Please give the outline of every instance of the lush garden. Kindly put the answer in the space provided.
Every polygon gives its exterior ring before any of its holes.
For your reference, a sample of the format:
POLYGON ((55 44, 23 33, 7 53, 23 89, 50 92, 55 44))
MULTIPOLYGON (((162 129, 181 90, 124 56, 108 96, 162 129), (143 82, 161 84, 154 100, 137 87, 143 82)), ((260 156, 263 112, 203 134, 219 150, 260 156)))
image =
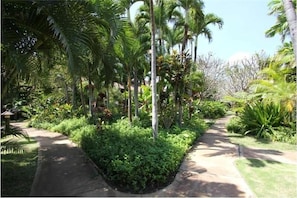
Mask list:
POLYGON ((82 148, 101 170, 102 174, 109 183, 118 189, 124 191, 138 193, 142 193, 156 190, 172 182, 179 167, 186 153, 207 127, 201 119, 192 120, 194 124, 189 124, 182 127, 174 127, 170 129, 161 129, 159 133, 159 137, 154 141, 149 127, 143 127, 138 119, 133 120, 133 126, 127 118, 119 119, 115 123, 103 125, 100 130, 94 125, 90 123, 84 116, 80 118, 66 119, 58 124, 46 123, 39 123, 39 127, 47 128, 49 130, 60 132, 68 136, 82 148))
MULTIPOLYGON (((169 1, 158 1, 152 13, 148 2, 144 1, 133 20, 130 15, 131 1, 94 0, 90 1, 16 1, 4 0, 1 7, 3 27, 1 45, 1 112, 6 110, 14 113, 13 120, 29 119, 29 126, 62 133, 78 144, 97 165, 105 179, 119 190, 140 193, 152 191, 171 183, 186 153, 208 127, 203 119, 216 119, 224 116, 229 109, 238 115, 227 125, 228 131, 244 136, 252 136, 262 140, 284 142, 296 144, 296 69, 293 42, 283 43, 276 55, 269 57, 256 52, 250 60, 246 59, 233 64, 225 62, 209 54, 209 56, 197 55, 198 36, 203 36, 211 42, 212 34, 209 27, 213 25, 223 28, 223 20, 213 13, 205 13, 202 1, 169 1)), ((1 147, 1 162, 5 170, 5 184, 10 185, 10 179, 15 175, 8 175, 11 171, 6 164, 19 161, 13 157, 19 155, 17 151, 12 155, 6 154, 10 145, 15 146, 14 142, 7 142, 7 147, 1 147)), ((285 29, 276 29, 280 26, 274 26, 266 32, 268 37, 280 32, 285 38, 290 30, 286 22, 285 29)), ((30 159, 27 164, 35 164, 36 148, 23 157, 30 159)), ((270 5, 273 12, 284 15, 284 7, 272 8, 274 0, 270 5)), ((5 141, 4 136, 8 136, 7 131, 2 130, 1 141, 5 141)), ((1 191, 6 195, 14 195, 1 191)), ((0 125, 4 125, 3 118, 0 125)))
POLYGON ((284 55, 280 53, 274 60, 270 62, 269 66, 259 72, 263 79, 258 79, 251 82, 250 87, 247 92, 239 93, 232 97, 228 97, 226 98, 233 102, 233 106, 236 110, 237 116, 231 120, 227 127, 228 131, 238 133, 244 135, 249 135, 272 141, 280 141, 295 144, 297 143, 296 129, 296 69, 288 65, 293 64, 285 61, 286 60, 284 55))

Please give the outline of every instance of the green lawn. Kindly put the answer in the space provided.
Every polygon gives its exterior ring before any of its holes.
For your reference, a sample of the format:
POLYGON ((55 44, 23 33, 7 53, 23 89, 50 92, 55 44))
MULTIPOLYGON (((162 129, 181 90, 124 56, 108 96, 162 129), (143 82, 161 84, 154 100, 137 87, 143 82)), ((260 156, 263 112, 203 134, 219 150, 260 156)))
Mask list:
POLYGON ((250 187, 257 197, 262 198, 280 197, 284 198, 286 197, 290 198, 297 197, 297 172, 296 165, 286 164, 273 161, 262 160, 254 159, 240 159, 236 161, 236 165, 238 169, 241 173, 250 187))
POLYGON ((231 142, 235 144, 239 144, 244 146, 249 147, 263 148, 277 150, 283 151, 288 150, 296 150, 296 145, 282 142, 272 142, 265 140, 261 140, 254 138, 256 137, 248 136, 244 136, 240 134, 234 133, 229 133, 228 131, 228 137, 229 137, 231 142))
MULTIPOLYGON (((31 140, 29 141, 23 138, 17 138, 15 137, 11 140, 19 142, 20 146, 20 150, 23 150, 23 152, 12 151, 8 152, 1 152, 1 196, 28 196, 30 192, 36 170, 37 166, 38 150, 38 145, 35 141, 31 140)), ((1 143, 6 139, 2 138, 1 143)))

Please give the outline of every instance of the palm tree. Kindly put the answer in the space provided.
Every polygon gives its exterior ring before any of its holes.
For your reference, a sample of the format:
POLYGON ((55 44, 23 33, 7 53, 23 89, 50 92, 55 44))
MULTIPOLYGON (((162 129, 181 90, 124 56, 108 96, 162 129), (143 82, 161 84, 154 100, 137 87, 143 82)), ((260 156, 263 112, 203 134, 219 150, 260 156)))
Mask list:
POLYGON ((135 21, 135 23, 131 24, 132 30, 134 34, 138 41, 137 43, 138 43, 137 47, 135 47, 135 55, 133 60, 134 64, 133 66, 134 78, 134 97, 135 113, 135 117, 138 117, 139 112, 138 111, 139 104, 138 99, 138 91, 139 83, 138 85, 139 80, 138 75, 143 73, 146 69, 145 70, 146 64, 146 60, 145 55, 150 48, 149 39, 150 39, 149 30, 145 25, 146 24, 140 21, 135 21))
POLYGON ((296 39, 297 33, 297 22, 296 9, 295 11, 296 5, 296 0, 295 0, 293 4, 293 0, 281 0, 283 1, 285 13, 289 27, 291 38, 293 45, 294 52, 296 61, 297 61, 297 43, 296 39))
POLYGON ((183 30, 181 28, 177 27, 178 28, 168 28, 168 29, 164 37, 164 38, 166 42, 166 49, 168 54, 170 54, 172 51, 175 45, 176 45, 182 42, 183 34, 183 30))
MULTIPOLYGON (((164 48, 164 37, 166 34, 168 30, 168 22, 169 18, 168 14, 168 7, 163 0, 159 0, 161 1, 157 1, 157 3, 154 7, 154 12, 156 31, 156 35, 158 42, 158 50, 157 50, 159 55, 163 55, 165 51, 164 48)), ((139 12, 140 12, 136 17, 136 21, 140 21, 142 20, 149 24, 150 20, 150 11, 149 6, 148 4, 144 4, 139 8, 139 12)))
POLYGON ((210 29, 208 27, 210 24, 215 25, 219 25, 217 26, 221 29, 223 25, 223 20, 219 17, 214 14, 211 13, 211 14, 202 15, 202 18, 197 18, 194 16, 193 15, 193 20, 190 21, 190 28, 193 33, 195 38, 194 55, 194 61, 195 63, 197 58, 197 54, 198 38, 200 34, 204 35, 208 40, 210 43, 212 40, 212 33, 210 29))
POLYGON ((284 42, 286 37, 289 35, 289 29, 286 17, 284 12, 284 8, 282 2, 282 0, 273 0, 268 3, 268 6, 270 10, 269 15, 275 15, 277 16, 277 20, 275 25, 274 25, 265 32, 265 35, 268 37, 272 37, 276 35, 276 34, 280 34, 282 42, 284 42))
POLYGON ((154 5, 153 0, 150 0, 149 3, 150 11, 150 15, 151 35, 151 73, 152 93, 152 131, 154 140, 157 138, 158 134, 158 119, 157 100, 157 96, 156 77, 156 56, 155 37, 155 22, 154 9, 154 5))
POLYGON ((286 37, 291 34, 291 40, 292 40, 295 57, 296 60, 296 31, 296 12, 294 8, 296 8, 296 0, 271 0, 268 5, 271 11, 268 13, 271 15, 277 15, 277 20, 276 24, 266 31, 265 33, 267 37, 272 37, 276 35, 276 34, 280 34, 282 42, 284 42, 286 37))
MULTIPOLYGON (((2 5, 3 26, 5 30, 3 33, 2 45, 4 49, 2 52, 4 58, 2 62, 5 68, 16 68, 14 69, 5 69, 11 71, 9 77, 17 76, 13 74, 30 74, 32 70, 25 70, 23 63, 35 57, 41 57, 40 55, 46 55, 52 59, 54 52, 59 50, 66 54, 68 59, 68 69, 73 79, 73 97, 75 92, 77 79, 82 75, 87 77, 91 75, 83 74, 91 63, 92 69, 99 71, 101 70, 105 71, 112 64, 106 64, 107 60, 112 58, 106 58, 113 54, 108 49, 112 46, 118 34, 118 28, 121 11, 117 7, 113 1, 109 0, 99 1, 33 1, 7 1, 5 0, 2 5), (88 53, 88 59, 84 58, 88 53)), ((73 99, 73 105, 75 100, 73 99)))
POLYGON ((190 21, 192 17, 196 19, 202 18, 204 14, 203 13, 202 11, 204 4, 202 1, 198 0, 178 0, 177 2, 170 6, 172 10, 178 9, 179 8, 183 9, 183 10, 185 14, 183 26, 184 30, 184 34, 183 39, 181 50, 181 54, 183 54, 185 50, 189 38, 190 22, 190 21))

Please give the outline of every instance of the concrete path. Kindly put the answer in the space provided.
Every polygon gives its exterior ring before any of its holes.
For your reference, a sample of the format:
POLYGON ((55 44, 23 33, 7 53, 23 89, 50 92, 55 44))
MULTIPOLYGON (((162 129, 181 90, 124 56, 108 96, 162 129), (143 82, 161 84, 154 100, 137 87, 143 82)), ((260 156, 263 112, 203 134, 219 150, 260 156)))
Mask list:
MULTIPOLYGON (((98 172, 95 165, 89 160, 81 149, 80 149, 65 136, 60 134, 32 128, 26 128, 24 123, 11 123, 15 126, 18 126, 22 128, 28 133, 30 137, 34 137, 40 144, 39 155, 39 162, 30 196, 87 196, 106 197, 110 196, 139 197, 179 197, 183 196, 188 197, 192 196, 197 197, 255 197, 235 167, 234 162, 239 156, 240 150, 237 145, 231 144, 226 134, 225 125, 230 117, 226 117, 217 120, 215 124, 199 139, 188 154, 182 164, 173 182, 165 188, 153 193, 147 194, 130 194, 117 191, 109 186, 98 172)), ((246 154, 249 158, 253 154, 251 150, 247 150, 246 154)), ((282 156, 281 152, 276 154, 282 156)), ((285 155, 284 159, 288 160, 285 155)), ((276 155, 272 153, 272 157, 276 155)))

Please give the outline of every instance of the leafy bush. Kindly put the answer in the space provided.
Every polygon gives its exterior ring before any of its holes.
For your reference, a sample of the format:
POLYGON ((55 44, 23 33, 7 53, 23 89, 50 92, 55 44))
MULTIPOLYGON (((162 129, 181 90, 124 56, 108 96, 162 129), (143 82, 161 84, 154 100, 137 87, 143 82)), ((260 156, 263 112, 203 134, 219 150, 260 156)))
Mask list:
POLYGON ((71 132, 70 137, 73 141, 79 145, 81 145, 81 142, 84 136, 85 137, 91 135, 96 135, 97 133, 97 129, 95 125, 86 125, 84 126, 83 126, 79 128, 77 128, 71 132))
POLYGON ((285 110, 279 103, 267 102, 254 102, 250 103, 245 106, 244 110, 240 116, 240 121, 238 122, 240 126, 244 126, 244 134, 254 135, 257 138, 262 138, 274 141, 283 141, 292 143, 296 142, 296 122, 287 123, 288 117, 291 117, 290 113, 285 110))
POLYGON ((201 101, 198 105, 197 107, 199 111, 199 113, 201 113, 204 118, 215 119, 225 116, 226 112, 226 107, 223 103, 216 101, 201 101))
POLYGON ((109 126, 106 126, 104 130, 100 132, 98 136, 90 138, 85 136, 82 141, 82 147, 90 156, 93 160, 103 171, 107 180, 118 187, 121 190, 125 191, 130 190, 135 193, 140 193, 166 185, 170 181, 172 180, 188 148, 199 135, 199 131, 193 131, 185 129, 179 129, 176 127, 173 132, 167 130, 160 131, 159 137, 155 142, 153 141, 150 128, 144 128, 136 126, 131 126, 129 122, 125 119, 117 122, 109 126))
POLYGON ((265 138, 269 138, 274 132, 275 131, 275 127, 281 126, 282 122, 283 121, 285 116, 284 111, 282 111, 280 105, 277 105, 273 103, 254 102, 246 105, 242 114, 241 117, 242 122, 245 124, 246 134, 250 133, 248 134, 254 135, 257 137, 265 138))
POLYGON ((58 125, 51 128, 53 130, 59 131, 70 136, 73 141, 79 144, 91 159, 97 164, 106 180, 111 184, 115 186, 120 190, 125 191, 129 191, 135 193, 142 193, 151 191, 163 187, 173 180, 176 173, 185 154, 195 140, 199 137, 201 132, 205 129, 204 124, 199 124, 200 120, 194 121, 198 124, 196 129, 193 127, 183 128, 175 127, 171 130, 160 130, 158 139, 155 142, 152 137, 152 133, 150 128, 145 128, 137 125, 139 120, 134 122, 134 125, 131 125, 128 119, 120 119, 115 123, 108 125, 103 125, 102 129, 98 131, 95 125, 88 125, 86 118, 77 118, 73 119, 65 120, 58 125))
POLYGON ((136 126, 140 126, 146 128, 150 127, 152 123, 151 122, 151 118, 150 114, 146 112, 140 111, 139 113, 139 117, 134 117, 132 123, 132 125, 136 126))
POLYGON ((59 132, 64 134, 65 135, 69 135, 75 131, 75 130, 87 125, 88 123, 86 118, 84 117, 80 117, 82 118, 77 118, 62 120, 64 121, 57 125, 56 125, 50 129, 53 131, 59 132))
POLYGON ((80 116, 83 114, 83 110, 81 107, 77 109, 74 109, 72 105, 65 103, 60 103, 60 101, 54 98, 50 97, 45 97, 44 95, 45 98, 37 100, 34 103, 24 107, 26 109, 27 113, 31 115, 31 122, 42 123, 42 122, 46 122, 58 124, 59 123, 63 120, 68 119, 75 117, 80 116))
POLYGON ((230 132, 235 133, 244 134, 245 130, 245 126, 241 121, 240 117, 233 117, 229 122, 226 127, 229 133, 230 132))

